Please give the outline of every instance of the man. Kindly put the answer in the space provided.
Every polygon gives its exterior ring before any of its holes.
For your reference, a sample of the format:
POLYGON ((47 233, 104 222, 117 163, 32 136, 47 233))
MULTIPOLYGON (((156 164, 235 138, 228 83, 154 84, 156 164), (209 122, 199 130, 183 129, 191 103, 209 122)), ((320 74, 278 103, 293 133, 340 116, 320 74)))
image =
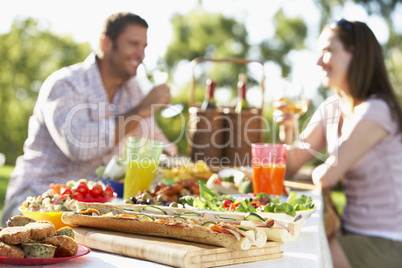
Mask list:
POLYGON ((113 155, 121 155, 127 136, 144 137, 165 142, 165 152, 169 154, 177 154, 177 148, 167 140, 152 118, 153 113, 170 103, 169 88, 165 85, 156 86, 146 97, 141 91, 135 79, 138 67, 143 61, 147 44, 147 22, 137 15, 125 12, 111 15, 106 21, 101 35, 99 52, 88 56, 84 62, 63 68, 49 76, 42 86, 32 115, 29 121, 29 133, 24 145, 24 155, 18 158, 8 186, 2 220, 3 228, 8 218, 18 214, 18 208, 27 196, 37 196, 47 190, 50 183, 64 183, 70 180, 77 180, 82 178, 96 179, 95 169, 101 165, 106 165, 113 155))

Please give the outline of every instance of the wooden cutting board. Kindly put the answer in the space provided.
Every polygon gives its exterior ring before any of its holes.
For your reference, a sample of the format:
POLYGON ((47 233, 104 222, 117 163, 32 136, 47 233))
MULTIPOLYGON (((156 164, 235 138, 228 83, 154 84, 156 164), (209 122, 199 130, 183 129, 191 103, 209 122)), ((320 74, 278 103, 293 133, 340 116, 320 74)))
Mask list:
POLYGON ((210 267, 273 259, 283 257, 283 252, 279 247, 284 244, 280 242, 267 242, 265 246, 261 248, 252 247, 250 250, 236 250, 191 242, 165 238, 125 233, 90 228, 74 227, 76 242, 82 244, 91 248, 137 258, 156 262, 177 267, 210 267))

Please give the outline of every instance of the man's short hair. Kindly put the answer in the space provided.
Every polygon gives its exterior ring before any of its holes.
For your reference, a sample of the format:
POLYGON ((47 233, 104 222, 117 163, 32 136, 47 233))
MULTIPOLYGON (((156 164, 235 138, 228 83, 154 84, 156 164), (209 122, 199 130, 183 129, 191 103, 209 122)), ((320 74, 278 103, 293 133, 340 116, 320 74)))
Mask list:
POLYGON ((148 29, 148 25, 147 23, 144 19, 137 15, 133 13, 127 12, 119 12, 114 14, 113 14, 107 18, 102 29, 101 34, 109 37, 112 41, 114 46, 116 46, 118 36, 124 31, 126 26, 129 24, 135 24, 143 26, 148 29))

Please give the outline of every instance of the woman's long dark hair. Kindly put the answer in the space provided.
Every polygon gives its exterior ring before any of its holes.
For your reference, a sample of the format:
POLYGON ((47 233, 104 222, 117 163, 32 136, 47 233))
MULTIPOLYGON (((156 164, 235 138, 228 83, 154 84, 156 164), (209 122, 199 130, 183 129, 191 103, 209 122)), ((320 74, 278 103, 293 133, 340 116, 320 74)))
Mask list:
POLYGON ((402 111, 395 93, 394 93, 385 64, 384 58, 381 47, 372 31, 365 23, 354 21, 350 21, 342 20, 342 23, 338 23, 333 27, 329 27, 332 31, 336 33, 338 37, 343 44, 345 49, 353 53, 353 56, 349 67, 348 78, 350 93, 353 99, 364 101, 368 99, 371 95, 375 95, 379 98, 383 99, 389 106, 393 114, 394 120, 397 120, 399 127, 399 132, 402 132, 402 111))

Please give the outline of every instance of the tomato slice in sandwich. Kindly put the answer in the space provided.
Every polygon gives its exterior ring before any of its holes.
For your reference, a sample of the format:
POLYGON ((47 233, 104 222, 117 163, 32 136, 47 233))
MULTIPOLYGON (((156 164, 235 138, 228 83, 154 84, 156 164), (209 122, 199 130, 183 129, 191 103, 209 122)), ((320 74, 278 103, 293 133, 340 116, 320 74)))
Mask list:
POLYGON ((213 231, 219 233, 233 234, 231 232, 224 228, 219 225, 215 224, 216 225, 210 225, 209 228, 213 231))
POLYGON ((100 213, 97 209, 89 208, 87 210, 79 211, 78 214, 89 215, 98 215, 99 217, 100 213))

